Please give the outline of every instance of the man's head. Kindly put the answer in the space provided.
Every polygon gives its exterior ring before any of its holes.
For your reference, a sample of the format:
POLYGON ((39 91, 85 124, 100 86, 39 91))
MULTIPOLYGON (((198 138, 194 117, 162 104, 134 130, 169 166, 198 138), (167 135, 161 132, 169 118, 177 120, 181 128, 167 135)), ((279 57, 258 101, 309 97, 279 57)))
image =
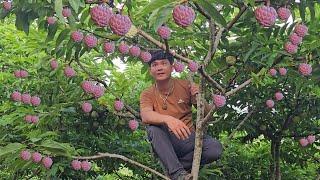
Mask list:
POLYGON ((173 56, 169 53, 167 53, 163 50, 157 50, 153 52, 151 52, 152 57, 150 61, 148 63, 150 67, 151 65, 151 63, 156 60, 163 59, 169 59, 167 60, 171 63, 169 64, 173 64, 174 60, 173 56))
POLYGON ((173 62, 174 60, 172 55, 171 54, 167 54, 165 51, 161 50, 157 50, 157 51, 150 53, 152 54, 152 58, 151 59, 148 63, 150 68, 150 74, 156 81, 160 81, 168 79, 171 77, 171 73, 173 70, 173 62))

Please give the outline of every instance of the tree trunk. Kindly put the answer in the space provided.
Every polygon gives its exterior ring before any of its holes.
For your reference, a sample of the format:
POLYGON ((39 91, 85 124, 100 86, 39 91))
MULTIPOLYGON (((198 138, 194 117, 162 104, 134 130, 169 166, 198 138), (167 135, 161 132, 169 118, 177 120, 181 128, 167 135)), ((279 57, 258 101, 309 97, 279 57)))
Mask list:
POLYGON ((281 138, 276 138, 271 140, 271 152, 270 169, 270 180, 281 180, 280 160, 280 149, 281 143, 280 145, 281 138))
POLYGON ((275 173, 274 174, 275 170, 275 160, 274 162, 275 156, 275 141, 273 140, 271 140, 271 147, 270 149, 271 153, 270 164, 270 168, 269 172, 270 176, 270 180, 275 180, 275 175, 274 177, 275 173))
POLYGON ((275 179, 277 180, 281 180, 281 176, 280 163, 280 139, 278 139, 275 143, 275 161, 274 159, 275 165, 275 179))
POLYGON ((199 87, 199 93, 197 96, 197 119, 196 123, 195 142, 194 153, 192 167, 192 172, 193 180, 197 180, 198 178, 199 170, 200 166, 201 158, 203 143, 204 126, 206 126, 203 124, 204 112, 204 90, 203 92, 204 86, 204 78, 202 77, 200 78, 199 87))
POLYGON ((193 180, 197 180, 198 178, 199 170, 201 159, 202 150, 203 144, 203 131, 201 127, 197 127, 195 137, 195 144, 194 153, 192 169, 193 180))

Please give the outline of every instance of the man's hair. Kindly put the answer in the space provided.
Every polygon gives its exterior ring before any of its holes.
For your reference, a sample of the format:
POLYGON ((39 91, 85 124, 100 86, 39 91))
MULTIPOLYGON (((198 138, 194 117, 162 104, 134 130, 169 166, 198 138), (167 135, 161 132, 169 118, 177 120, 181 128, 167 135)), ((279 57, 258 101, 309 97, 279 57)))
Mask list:
POLYGON ((171 65, 172 63, 173 65, 174 59, 172 55, 172 54, 165 52, 167 51, 161 50, 156 50, 152 52, 151 53, 152 57, 150 61, 148 62, 149 66, 150 66, 153 61, 163 59, 168 59, 171 65))

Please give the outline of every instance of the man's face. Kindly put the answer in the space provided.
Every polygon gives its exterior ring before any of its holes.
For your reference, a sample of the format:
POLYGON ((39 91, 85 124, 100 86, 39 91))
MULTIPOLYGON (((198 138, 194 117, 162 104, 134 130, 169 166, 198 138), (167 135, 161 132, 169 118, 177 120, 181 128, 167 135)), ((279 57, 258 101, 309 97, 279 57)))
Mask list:
POLYGON ((165 80, 171 77, 171 74, 173 70, 173 66, 171 65, 169 60, 167 59, 160 59, 152 62, 150 66, 150 74, 156 81, 160 81, 165 80))

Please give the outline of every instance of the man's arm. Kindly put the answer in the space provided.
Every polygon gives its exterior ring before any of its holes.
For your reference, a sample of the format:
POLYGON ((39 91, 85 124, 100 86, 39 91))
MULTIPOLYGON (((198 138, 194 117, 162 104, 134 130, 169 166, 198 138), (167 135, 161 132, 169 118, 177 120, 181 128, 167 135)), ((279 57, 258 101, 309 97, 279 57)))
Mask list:
POLYGON ((149 108, 145 108, 140 112, 141 118, 143 123, 157 125, 167 125, 170 130, 175 134, 178 139, 184 139, 188 138, 191 133, 190 129, 180 120, 171 116, 167 115, 159 114, 161 113, 156 112, 149 108))

